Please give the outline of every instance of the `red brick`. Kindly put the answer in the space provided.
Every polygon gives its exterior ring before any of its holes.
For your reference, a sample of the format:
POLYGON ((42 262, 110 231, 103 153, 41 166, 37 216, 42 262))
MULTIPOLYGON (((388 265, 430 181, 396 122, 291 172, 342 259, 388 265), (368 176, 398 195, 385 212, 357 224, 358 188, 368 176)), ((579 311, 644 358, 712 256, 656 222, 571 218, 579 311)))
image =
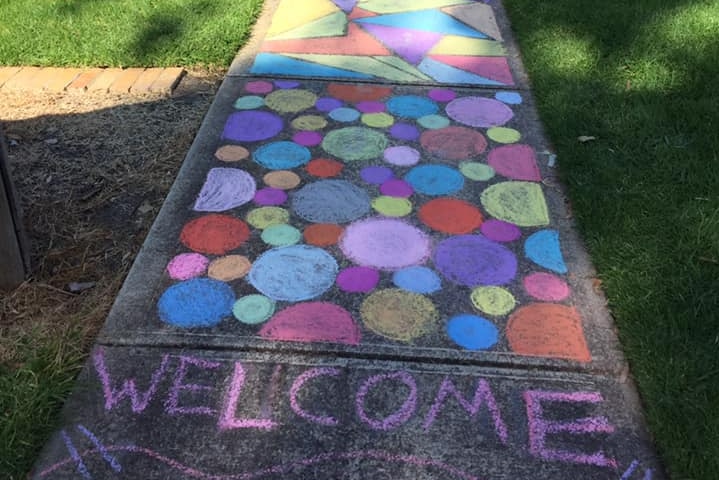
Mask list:
POLYGON ((170 94, 180 81, 184 73, 184 69, 177 67, 165 68, 159 77, 151 86, 150 91, 154 93, 161 93, 170 94))
POLYGON ((38 74, 43 70, 39 67, 24 67, 7 81, 5 83, 2 88, 5 91, 27 91, 37 89, 39 87, 35 84, 38 80, 38 74))
POLYGON ((150 88, 155 81, 159 78, 163 71, 163 68, 151 68, 146 70, 140 75, 136 81, 131 87, 130 91, 134 94, 143 94, 150 93, 150 88))
POLYGON ((41 71, 40 75, 43 77, 42 82, 42 89, 53 92, 61 92, 78 76, 79 76, 82 70, 77 68, 46 68, 41 71))
POLYGON ((89 84, 93 82, 103 71, 103 69, 97 68, 87 70, 83 71, 71 84, 66 87, 67 91, 77 92, 81 92, 87 90, 89 84))
POLYGON ((145 70, 144 68, 129 68, 124 70, 110 86, 109 91, 113 93, 128 93, 131 87, 139 77, 145 70))
POLYGON ((0 67, 0 87, 21 70, 22 70, 22 67, 0 67))
POLYGON ((108 91, 111 84, 115 82, 118 77, 122 74, 122 69, 116 68, 109 68, 104 70, 88 85, 87 90, 89 91, 104 92, 108 91))

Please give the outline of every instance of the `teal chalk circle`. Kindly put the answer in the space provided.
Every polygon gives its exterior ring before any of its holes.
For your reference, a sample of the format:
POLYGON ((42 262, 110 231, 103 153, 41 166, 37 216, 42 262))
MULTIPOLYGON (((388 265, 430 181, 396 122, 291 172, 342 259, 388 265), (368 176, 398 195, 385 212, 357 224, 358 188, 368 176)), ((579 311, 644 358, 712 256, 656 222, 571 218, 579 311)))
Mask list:
POLYGON ((235 109, 242 110, 249 110, 259 108, 264 105, 264 99, 259 96, 249 95, 251 96, 246 96, 240 97, 235 101, 233 105, 235 109))
POLYGON ((322 142, 322 148, 329 154, 348 162, 374 159, 381 158, 382 154, 387 146, 388 140, 384 134, 376 130, 365 127, 347 127, 331 131, 326 135, 322 142))
POLYGON ((330 118, 336 121, 345 123, 352 122, 358 119, 361 115, 359 111, 355 109, 347 107, 340 107, 332 110, 329 114, 330 118))
POLYGON ((460 172, 453 168, 443 165, 429 164, 431 165, 420 165, 412 168, 404 178, 414 189, 417 192, 433 196, 445 195, 454 193, 460 191, 464 185, 464 177, 460 172))
POLYGON ((276 247, 287 246, 297 244, 300 240, 303 234, 296 228, 287 224, 276 224, 268 227, 262 231, 261 238, 266 244, 276 247))
POLYGON ((440 115, 433 114, 420 117, 417 121, 421 126, 427 129, 438 129, 446 127, 450 125, 450 120, 446 117, 440 115))
POLYGON ((293 246, 274 248, 262 254, 253 264, 247 277, 250 284, 260 292, 273 300, 295 302, 311 299, 320 296, 334 284, 338 269, 338 265, 335 259, 323 249, 307 245, 293 245, 293 246))
POLYGON ((429 115, 436 114, 439 110, 438 105, 433 101, 425 97, 413 95, 402 95, 393 97, 387 101, 387 108, 389 112, 396 116, 403 118, 408 118, 417 119, 429 115))
POLYGON ((282 170, 295 168, 304 165, 309 162, 311 155, 310 150, 305 147, 293 142, 285 141, 280 141, 267 144, 254 151, 253 158, 255 162, 271 170, 282 170))
POLYGON ((163 293, 158 302, 158 313, 162 321, 174 326, 184 328, 209 327, 217 325, 223 318, 231 316, 235 295, 231 287, 223 282, 206 278, 196 278, 187 281, 181 282, 171 286, 163 293))
POLYGON ((555 230, 546 229, 536 232, 527 238, 524 246, 525 250, 525 254, 531 261, 540 266, 560 274, 566 274, 568 271, 562 254, 559 239, 559 233, 555 230))
POLYGON ((265 296, 257 294, 253 294, 242 297, 235 302, 232 308, 232 312, 235 318, 242 323, 250 325, 254 325, 262 323, 269 319, 273 315, 276 306, 273 300, 265 296))

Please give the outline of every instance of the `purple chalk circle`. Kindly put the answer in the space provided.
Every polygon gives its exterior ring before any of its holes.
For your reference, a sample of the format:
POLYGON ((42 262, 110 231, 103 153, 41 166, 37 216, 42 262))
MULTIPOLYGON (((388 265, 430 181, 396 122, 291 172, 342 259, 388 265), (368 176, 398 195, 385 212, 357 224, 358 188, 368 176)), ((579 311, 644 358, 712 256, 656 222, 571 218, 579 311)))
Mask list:
POLYGON ((167 271, 170 277, 175 280, 187 280, 202 275, 206 272, 209 262, 208 258, 198 253, 184 253, 176 256, 167 264, 167 271))
POLYGON ((282 118, 271 112, 250 110, 232 113, 227 119, 222 136, 223 139, 239 142, 253 142, 265 140, 273 137, 283 130, 284 124, 282 118))
POLYGON ((315 146, 320 144, 322 140, 323 136, 319 133, 314 131, 301 131, 294 134, 292 138, 294 142, 304 146, 315 146))
POLYGON ((447 89, 442 89, 436 88, 438 89, 433 89, 429 91, 428 96, 433 100, 440 102, 448 102, 456 98, 456 94, 454 91, 447 89))
POLYGON ((372 267, 350 267, 343 270, 337 275, 336 283, 341 290, 350 293, 367 293, 373 290, 377 285, 380 279, 380 272, 372 267))
POLYGON ((250 81, 245 86, 245 91, 256 94, 264 94, 272 92, 274 90, 274 86, 270 82, 264 81, 250 81))
POLYGON ((389 147, 384 151, 384 160, 388 163, 398 166, 412 166, 418 163, 420 158, 420 152, 413 148, 408 146, 395 146, 389 147))
POLYGON ((411 185, 405 181, 400 179, 390 179, 383 183, 380 187, 380 192, 384 195, 392 197, 407 198, 411 196, 414 192, 414 191, 411 185))
POLYGON ((393 125, 390 129, 390 135, 394 138, 400 140, 405 140, 409 141, 418 139, 420 135, 419 129, 414 125, 402 122, 398 122, 393 125))
POLYGON ((393 173, 391 169, 386 167, 380 166, 371 166, 363 168, 360 172, 360 176, 365 182, 370 184, 379 185, 392 178, 393 178, 393 173))
POLYGON ((383 112, 387 109, 384 103, 376 101, 363 101, 356 104, 356 108, 363 113, 376 113, 383 112))
POLYGON ((453 100, 449 103, 446 108, 447 115, 454 120, 468 126, 485 128, 502 125, 508 122, 514 115, 512 110, 505 104, 497 100, 483 97, 464 97, 453 100))
POLYGON ((253 176, 243 170, 232 168, 213 168, 208 173, 206 180, 194 205, 194 211, 213 212, 222 212, 242 205, 252 200, 256 191, 256 184, 253 176))
POLYGON ((275 80, 274 83, 277 88, 284 89, 292 89, 298 87, 301 83, 297 81, 285 80, 275 80))
POLYGON ((481 226, 481 233, 489 239, 498 242, 510 242, 519 239, 521 235, 521 231, 518 226, 514 225, 514 224, 494 219, 488 219, 481 226))
POLYGON ((347 227, 340 240, 340 248, 346 257, 358 265, 372 267, 382 270, 394 271, 409 266, 422 264, 426 261, 430 253, 430 239, 426 234, 417 228, 400 220, 385 218, 371 218, 355 222, 347 227))
POLYGON ((330 97, 322 97, 317 100, 315 104, 316 109, 322 112, 329 112, 335 109, 339 108, 343 106, 343 102, 337 99, 330 97))
POLYGON ((514 254, 507 248, 480 235, 462 235, 449 238, 439 243, 434 252, 434 265, 447 280, 457 284, 471 287, 483 285, 500 285, 507 284, 515 278, 517 271, 517 260, 514 254))
POLYGON ((287 199, 287 194, 284 190, 268 187, 260 189, 256 192, 254 197, 254 201, 257 205, 266 206, 275 206, 283 204, 287 199))

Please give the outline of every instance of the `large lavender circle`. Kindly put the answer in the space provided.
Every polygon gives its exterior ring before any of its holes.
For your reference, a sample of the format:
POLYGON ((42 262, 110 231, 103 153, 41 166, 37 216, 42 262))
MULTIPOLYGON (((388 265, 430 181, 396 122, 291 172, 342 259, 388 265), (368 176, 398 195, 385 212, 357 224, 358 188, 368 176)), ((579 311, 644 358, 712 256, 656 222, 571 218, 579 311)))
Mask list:
POLYGON ((434 262, 437 269, 448 280, 454 283, 472 287, 482 285, 503 285, 513 280, 517 272, 517 260, 514 254, 507 248, 480 235, 461 235, 452 237, 441 242, 437 246, 434 253, 434 262))

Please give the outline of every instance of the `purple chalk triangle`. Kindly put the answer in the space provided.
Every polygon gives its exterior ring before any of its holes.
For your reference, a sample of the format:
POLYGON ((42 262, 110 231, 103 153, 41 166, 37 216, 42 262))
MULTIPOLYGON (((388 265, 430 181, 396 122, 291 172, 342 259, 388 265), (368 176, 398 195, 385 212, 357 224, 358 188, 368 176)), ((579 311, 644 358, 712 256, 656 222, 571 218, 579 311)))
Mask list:
POLYGON ((360 26, 383 43, 401 57, 411 64, 416 65, 422 61, 428 51, 442 38, 442 34, 409 29, 370 24, 365 23, 360 26))
POLYGON ((347 13, 351 12, 355 6, 358 0, 332 0, 334 4, 342 10, 347 13))

